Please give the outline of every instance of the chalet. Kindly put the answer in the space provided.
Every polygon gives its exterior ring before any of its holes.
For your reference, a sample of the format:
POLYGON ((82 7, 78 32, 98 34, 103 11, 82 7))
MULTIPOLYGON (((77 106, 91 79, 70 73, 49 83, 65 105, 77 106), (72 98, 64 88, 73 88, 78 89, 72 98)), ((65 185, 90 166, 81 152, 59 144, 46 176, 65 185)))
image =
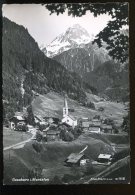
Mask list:
POLYGON ((90 125, 89 121, 84 121, 83 120, 82 125, 83 130, 89 130, 89 125, 90 125))
POLYGON ((61 121, 63 123, 67 123, 68 125, 73 127, 73 129, 76 125, 77 127, 77 122, 76 118, 70 115, 69 116, 68 110, 68 106, 67 101, 65 96, 64 101, 63 113, 63 117, 61 121))
POLYGON ((47 126, 49 124, 46 122, 45 121, 42 117, 38 115, 39 116, 34 116, 35 122, 36 124, 40 124, 40 126, 47 126))
POLYGON ((67 165, 72 166, 77 165, 78 166, 86 164, 86 162, 90 159, 87 159, 85 153, 84 155, 84 151, 88 148, 87 144, 86 147, 78 153, 72 153, 69 155, 65 161, 67 165))
POLYGON ((11 130, 14 129, 16 129, 17 125, 21 124, 19 125, 26 124, 26 120, 22 117, 24 116, 13 116, 13 117, 9 119, 10 123, 10 126, 11 130))
POLYGON ((48 141, 52 141, 61 139, 60 138, 60 131, 56 130, 48 130, 46 134, 47 140, 48 141))
POLYGON ((75 165, 80 166, 80 164, 81 160, 86 159, 85 155, 83 153, 79 154, 81 153, 71 153, 67 158, 65 161, 68 166, 74 166, 75 165))
POLYGON ((90 132, 96 133, 100 133, 101 129, 100 126, 101 128, 101 122, 99 120, 95 119, 93 119, 90 124, 89 129, 90 132))
POLYGON ((49 125, 50 124, 54 123, 54 121, 53 117, 44 117, 45 123, 46 121, 49 125))
POLYGON ((109 125, 103 124, 101 127, 102 132, 107 133, 112 133, 113 129, 112 130, 112 125, 109 125))

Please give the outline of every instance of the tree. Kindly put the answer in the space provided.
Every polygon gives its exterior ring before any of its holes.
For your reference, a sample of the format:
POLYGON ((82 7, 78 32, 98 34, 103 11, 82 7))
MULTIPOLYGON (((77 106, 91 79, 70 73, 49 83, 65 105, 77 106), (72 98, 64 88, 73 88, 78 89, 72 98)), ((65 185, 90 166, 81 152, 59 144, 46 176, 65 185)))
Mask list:
POLYGON ((28 116, 27 120, 30 125, 35 125, 35 121, 34 116, 32 109, 32 106, 31 105, 27 108, 28 116))
POLYGON ((123 122, 121 128, 122 126, 123 131, 127 132, 129 135, 130 127, 130 122, 129 111, 128 114, 124 117, 123 118, 123 122))
POLYGON ((106 50, 107 49, 109 54, 112 58, 117 60, 122 63, 126 62, 128 59, 128 30, 123 32, 121 27, 128 25, 128 3, 126 2, 119 3, 121 2, 116 3, 110 2, 112 3, 76 3, 78 4, 70 3, 62 3, 46 4, 45 6, 50 12, 50 14, 55 13, 58 15, 63 13, 67 10, 68 11, 68 15, 72 15, 74 17, 80 17, 86 14, 87 11, 90 11, 96 18, 98 15, 105 14, 109 14, 111 17, 111 19, 103 30, 97 34, 95 39, 92 43, 97 43, 99 47, 102 47, 103 43, 107 44, 106 50))

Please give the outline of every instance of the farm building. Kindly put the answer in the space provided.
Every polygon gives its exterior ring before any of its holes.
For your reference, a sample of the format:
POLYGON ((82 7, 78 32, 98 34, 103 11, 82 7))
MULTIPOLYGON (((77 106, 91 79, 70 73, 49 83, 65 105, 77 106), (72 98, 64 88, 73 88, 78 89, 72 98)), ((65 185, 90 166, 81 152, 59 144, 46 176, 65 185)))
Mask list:
POLYGON ((71 153, 67 158, 65 161, 67 165, 71 166, 75 165, 80 166, 81 159, 82 160, 86 158, 84 154, 76 153, 71 153))
POLYGON ((46 134, 47 140, 48 141, 52 141, 61 139, 60 138, 60 131, 56 130, 48 130, 46 134))
POLYGON ((108 125, 104 124, 101 126, 101 130, 105 133, 112 133, 113 129, 112 130, 112 125, 108 125))
POLYGON ((10 123, 10 126, 11 130, 14 129, 16 129, 17 125, 21 124, 19 125, 26 124, 26 120, 22 117, 24 116, 13 116, 13 117, 9 119, 10 123))
POLYGON ((89 130, 90 121, 86 121, 84 122, 83 120, 82 125, 83 130, 89 130))
POLYGON ((89 127, 89 131, 95 133, 100 133, 101 131, 100 127, 96 126, 91 126, 93 127, 89 127))
POLYGON ((90 132, 99 133, 100 133, 101 130, 100 125, 101 127, 101 122, 99 120, 95 119, 93 119, 90 124, 89 129, 90 132))

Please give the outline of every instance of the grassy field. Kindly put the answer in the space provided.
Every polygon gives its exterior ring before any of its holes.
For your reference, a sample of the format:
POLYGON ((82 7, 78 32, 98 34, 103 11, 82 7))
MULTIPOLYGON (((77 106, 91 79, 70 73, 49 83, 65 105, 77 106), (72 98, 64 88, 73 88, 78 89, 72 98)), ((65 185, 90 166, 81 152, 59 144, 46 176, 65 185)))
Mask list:
MULTIPOLYGON (((78 139, 71 142, 57 141, 53 142, 43 143, 41 149, 40 153, 38 153, 34 150, 33 145, 34 141, 32 141, 28 143, 22 148, 17 149, 13 149, 9 151, 5 151, 4 154, 4 182, 6 183, 15 184, 11 182, 11 178, 15 177, 16 178, 21 178, 22 176, 27 179, 28 175, 28 171, 34 167, 36 166, 40 166, 42 170, 42 177, 44 178, 48 178, 50 182, 49 183, 57 176, 59 179, 66 178, 66 177, 71 179, 72 177, 76 177, 76 180, 80 178, 86 174, 83 169, 79 167, 75 168, 69 167, 64 166, 64 160, 72 153, 77 153, 81 151, 87 144, 89 146, 85 152, 85 155, 91 160, 96 160, 99 154, 102 153, 112 153, 113 151, 110 145, 106 142, 106 138, 92 134, 84 133, 78 139), (13 168, 16 167, 16 169, 13 168)), ((100 167, 94 168, 94 175, 105 169, 105 167, 100 167)), ((88 176, 93 176, 93 172, 90 170, 91 171, 86 173, 90 175, 88 176)), ((107 142, 111 143, 111 141, 107 142)), ((42 182, 39 184, 43 184, 42 182)), ((122 143, 121 140, 120 143, 122 143)))
POLYGON ((3 147, 7 147, 11 145, 13 145, 26 140, 30 138, 32 136, 31 133, 25 132, 14 131, 9 129, 10 128, 3 128, 3 147))
MULTIPOLYGON (((113 119, 117 125, 121 125, 123 118, 127 113, 127 112, 128 111, 124 110, 125 106, 124 104, 114 102, 106 101, 101 101, 101 97, 100 99, 98 96, 91 94, 87 94, 89 100, 93 102, 94 102, 96 109, 94 110, 87 108, 82 106, 77 102, 68 98, 67 99, 69 108, 72 108, 76 111, 70 114, 77 118, 84 117, 92 118, 96 115, 100 115, 103 118, 108 118, 108 117, 113 119), (98 110, 100 106, 104 107, 104 111, 103 112, 99 112, 98 110)), ((40 95, 33 101, 32 105, 34 113, 38 115, 45 116, 54 116, 62 118, 62 111, 64 103, 64 97, 57 93, 51 92, 45 95, 40 95)))
MULTIPOLYGON (((100 153, 112 153, 113 151, 110 145, 111 143, 120 144, 128 144, 127 136, 119 135, 107 135, 105 134, 101 135, 95 134, 91 134, 86 132, 77 139, 71 142, 58 141, 46 143, 42 143, 40 153, 37 153, 33 147, 33 143, 36 141, 27 142, 22 148, 11 149, 10 151, 4 151, 4 184, 27 184, 25 183, 15 183, 11 182, 13 177, 18 178, 22 177, 27 178, 29 170, 36 166, 40 166, 42 170, 42 178, 49 178, 49 183, 57 176, 61 179, 64 177, 69 177, 69 179, 75 176, 76 180, 87 174, 79 167, 75 169, 71 167, 64 166, 64 160, 72 153, 80 152, 87 144, 88 147, 84 154, 91 160, 96 160, 100 153)), ((92 118, 96 115, 101 115, 101 117, 109 117, 113 119, 119 125, 121 125, 123 116, 128 112, 124 110, 125 106, 120 103, 106 101, 102 101, 99 97, 91 94, 87 94, 90 101, 94 102, 96 110, 89 109, 80 105, 75 101, 68 98, 68 104, 69 108, 74 108, 75 112, 70 113, 77 118, 83 117, 87 117, 92 118), (106 109, 102 112, 98 112, 98 108, 102 106, 106 109)), ((51 92, 43 96, 42 94, 35 98, 32 104, 34 114, 41 115, 42 117, 47 116, 54 116, 62 118, 62 110, 64 102, 64 98, 60 95, 53 92, 51 92)), ((4 147, 23 141, 27 139, 31 136, 25 133, 14 131, 10 131, 4 128, 3 135, 3 139, 4 147)), ((103 170, 105 168, 101 167, 102 168, 94 169, 94 173, 92 172, 86 172, 91 176, 103 170)), ((38 183, 41 184, 47 184, 45 183, 38 183)))

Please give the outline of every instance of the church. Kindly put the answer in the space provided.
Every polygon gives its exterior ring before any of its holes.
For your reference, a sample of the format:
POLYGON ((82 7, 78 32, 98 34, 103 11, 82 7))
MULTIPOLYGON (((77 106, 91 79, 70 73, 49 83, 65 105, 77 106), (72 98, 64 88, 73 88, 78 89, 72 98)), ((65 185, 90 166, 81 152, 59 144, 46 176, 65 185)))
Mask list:
POLYGON ((73 116, 69 115, 69 111, 67 101, 66 96, 64 97, 64 101, 63 114, 62 123, 65 123, 74 128, 76 125, 77 127, 77 121, 73 116))

